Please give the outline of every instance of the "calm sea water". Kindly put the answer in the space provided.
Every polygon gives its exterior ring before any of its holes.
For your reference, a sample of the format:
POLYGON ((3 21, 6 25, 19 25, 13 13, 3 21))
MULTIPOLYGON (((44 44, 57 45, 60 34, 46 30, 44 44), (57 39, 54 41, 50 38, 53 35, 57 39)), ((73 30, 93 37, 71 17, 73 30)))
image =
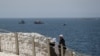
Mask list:
POLYGON ((66 39, 66 43, 67 47, 71 48, 76 51, 79 52, 86 54, 88 54, 92 56, 100 56, 100 19, 41 19, 41 21, 42 21, 46 24, 40 24, 40 25, 32 23, 37 19, 25 19, 23 20, 27 23, 23 24, 17 24, 22 20, 20 19, 0 19, 0 29, 4 29, 8 30, 12 32, 35 32, 40 33, 46 36, 55 37, 56 37, 58 41, 58 36, 59 34, 63 34, 64 36, 65 41, 66 39), (66 26, 62 25, 65 24, 66 24, 66 26))

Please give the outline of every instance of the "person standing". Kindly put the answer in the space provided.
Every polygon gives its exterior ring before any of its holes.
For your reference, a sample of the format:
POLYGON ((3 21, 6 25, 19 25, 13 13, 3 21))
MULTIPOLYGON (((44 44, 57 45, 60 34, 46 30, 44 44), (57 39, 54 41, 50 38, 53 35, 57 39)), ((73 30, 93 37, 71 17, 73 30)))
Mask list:
POLYGON ((61 56, 61 44, 63 47, 63 55, 65 56, 66 47, 65 42, 65 41, 62 34, 60 34, 59 37, 59 46, 58 44, 59 52, 59 56, 61 56))
POLYGON ((50 47, 50 56, 57 56, 57 54, 56 54, 54 46, 55 46, 55 39, 54 39, 52 40, 51 40, 49 44, 50 45, 49 49, 50 47))

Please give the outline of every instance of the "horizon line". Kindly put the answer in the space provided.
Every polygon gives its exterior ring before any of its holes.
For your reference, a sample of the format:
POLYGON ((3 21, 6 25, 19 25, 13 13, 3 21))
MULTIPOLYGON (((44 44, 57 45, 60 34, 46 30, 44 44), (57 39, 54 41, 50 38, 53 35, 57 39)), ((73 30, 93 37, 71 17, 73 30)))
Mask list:
MULTIPOLYGON (((98 19, 96 18, 100 18, 100 17, 25 17, 26 18, 25 19, 29 18, 30 19, 44 19, 49 18, 47 19, 51 18, 49 19, 53 18, 51 19, 62 19, 60 18, 65 19, 84 19, 89 18, 87 19, 92 18, 90 19, 94 18, 98 19)), ((12 17, 10 18, 11 17, 7 18, 6 17, 4 18, 0 18, 1 19, 21 19, 19 16, 19 18, 12 17)), ((23 18, 22 19, 24 19, 24 16, 23 18)))

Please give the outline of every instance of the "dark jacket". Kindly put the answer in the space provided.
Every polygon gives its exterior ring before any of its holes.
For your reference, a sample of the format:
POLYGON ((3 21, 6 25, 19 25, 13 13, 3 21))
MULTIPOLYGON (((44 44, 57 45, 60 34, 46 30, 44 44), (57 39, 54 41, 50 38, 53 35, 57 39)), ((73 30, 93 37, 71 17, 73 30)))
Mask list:
POLYGON ((62 46, 65 46, 62 48, 66 49, 65 41, 62 37, 59 42, 59 45, 58 47, 61 48, 60 44, 61 45, 62 43, 62 46))
POLYGON ((54 48, 52 48, 56 45, 54 43, 50 43, 50 55, 53 56, 57 56, 57 55, 54 48))

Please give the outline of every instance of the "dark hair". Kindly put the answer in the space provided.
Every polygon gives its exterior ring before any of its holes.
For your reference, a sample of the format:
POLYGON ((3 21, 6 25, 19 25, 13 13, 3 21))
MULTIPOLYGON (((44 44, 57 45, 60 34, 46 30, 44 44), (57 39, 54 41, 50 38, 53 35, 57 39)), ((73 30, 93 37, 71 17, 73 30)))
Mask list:
POLYGON ((50 43, 50 46, 55 46, 55 43, 50 43))

